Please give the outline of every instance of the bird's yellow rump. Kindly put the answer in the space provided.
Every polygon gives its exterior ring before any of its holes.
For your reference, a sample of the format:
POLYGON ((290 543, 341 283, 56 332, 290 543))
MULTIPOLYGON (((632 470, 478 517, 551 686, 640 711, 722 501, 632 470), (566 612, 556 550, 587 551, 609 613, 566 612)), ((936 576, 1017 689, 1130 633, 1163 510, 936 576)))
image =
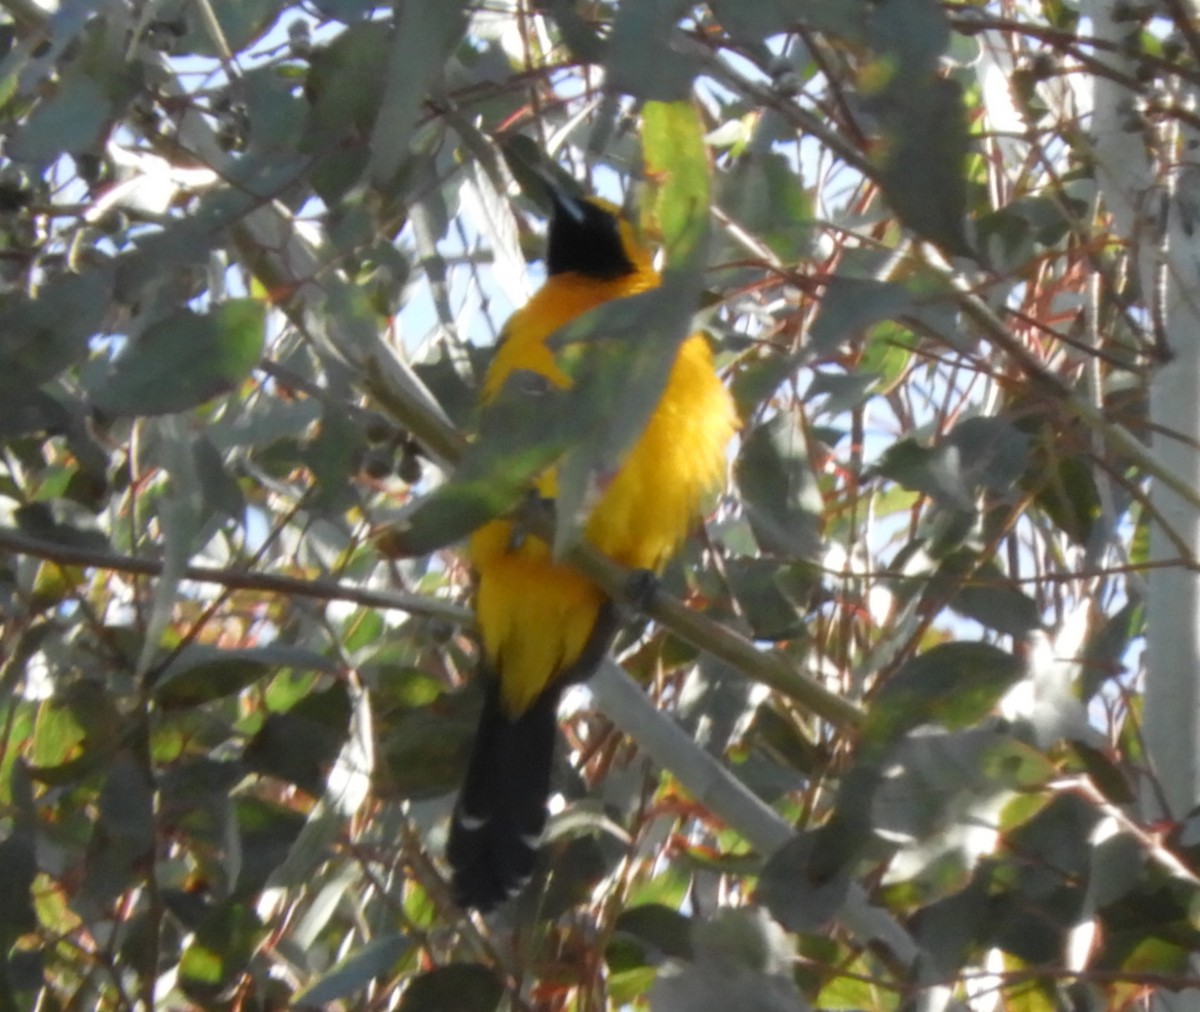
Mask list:
MULTIPOLYGON (((615 615, 603 592, 585 577, 553 559, 549 544, 516 529, 510 520, 493 520, 474 532, 468 551, 478 578, 476 606, 489 689, 468 772, 455 814, 448 851, 460 903, 486 910, 518 890, 532 870, 538 840, 543 829, 556 730, 556 707, 563 684, 589 676, 605 653, 615 629, 615 615)), ((699 333, 682 342, 661 398, 647 425, 593 506, 584 526, 585 538, 604 554, 631 568, 659 571, 687 534, 706 495, 722 483, 726 448, 738 424, 732 400, 716 373, 708 343, 699 333)), ((559 388, 570 385, 546 340, 560 328, 591 308, 659 285, 650 255, 631 225, 612 204, 592 198, 581 201, 557 194, 547 254, 548 281, 508 322, 483 387, 483 400, 490 401, 515 371, 533 372, 559 388)), ((549 470, 537 482, 538 494, 553 501, 557 492, 556 472, 549 470)))

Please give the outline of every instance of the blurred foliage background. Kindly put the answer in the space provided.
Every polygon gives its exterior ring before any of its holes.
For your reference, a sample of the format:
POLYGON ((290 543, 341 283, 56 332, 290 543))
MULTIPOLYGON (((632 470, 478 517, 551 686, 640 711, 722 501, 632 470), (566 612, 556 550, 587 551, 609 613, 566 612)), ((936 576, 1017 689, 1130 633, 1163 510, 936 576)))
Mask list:
MULTIPOLYGON (((1132 266, 1166 241, 1151 213, 1137 243, 1111 229, 1087 127, 1097 77, 1120 89, 1126 144, 1147 154, 1190 215, 1186 163, 1199 42, 1186 4, 1115 5, 1119 44, 1097 38, 1071 0, 476 1, 238 0, 7 2, 0 23, 0 1000, 2 1009, 990 1009, 1125 1008, 1186 984, 1200 937, 1196 836, 1186 821, 1150 823, 1133 802, 1153 786, 1139 726, 1150 477, 1179 484, 1145 449, 1147 380, 1168 358, 1161 293, 1132 266), (696 321, 711 337, 743 418, 728 489, 664 580, 666 599, 631 623, 596 691, 570 695, 555 815, 537 879, 522 898, 485 922, 453 909, 439 855, 477 709, 468 571, 454 552, 455 517, 421 509, 476 432, 475 391, 502 323, 540 278, 545 211, 538 170, 627 204, 700 279, 696 321)), ((602 445, 625 415, 607 402, 577 405, 600 421, 563 451, 602 445)), ((472 458, 502 479, 515 447, 484 430, 472 458)))

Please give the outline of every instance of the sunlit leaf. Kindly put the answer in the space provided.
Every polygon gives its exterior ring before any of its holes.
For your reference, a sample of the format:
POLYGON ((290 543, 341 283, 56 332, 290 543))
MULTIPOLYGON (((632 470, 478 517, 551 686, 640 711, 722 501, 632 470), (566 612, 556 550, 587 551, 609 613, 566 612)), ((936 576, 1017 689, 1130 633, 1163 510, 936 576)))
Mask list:
POLYGON ((789 971, 792 954, 786 933, 762 911, 728 910, 694 927, 695 958, 691 961, 670 964, 662 970, 650 993, 651 1006, 665 1012, 709 1012, 734 1007, 801 1010, 805 1007, 789 971))
POLYGON ((868 717, 867 735, 875 740, 891 740, 906 730, 927 722, 935 722, 952 729, 969 726, 987 714, 1009 688, 1024 675, 1024 666, 1016 657, 986 643, 954 642, 937 646, 909 661, 890 677, 876 696, 868 717))
POLYGON ((643 110, 643 153, 647 172, 654 185, 653 216, 662 234, 670 265, 674 268, 697 267, 704 252, 704 240, 708 230, 709 180, 708 155, 703 139, 704 129, 695 106, 689 102, 653 102, 647 102, 643 110))
POLYGON ((252 907, 242 902, 228 901, 215 909, 200 926, 184 951, 179 964, 180 983, 184 990, 199 1002, 211 1002, 241 975, 263 936, 263 925, 252 907))
POLYGON ((388 973, 410 948, 413 942, 401 934, 386 934, 373 939, 350 954, 312 984, 293 996, 292 1001, 298 1007, 317 1007, 324 1006, 359 992, 374 980, 388 973))

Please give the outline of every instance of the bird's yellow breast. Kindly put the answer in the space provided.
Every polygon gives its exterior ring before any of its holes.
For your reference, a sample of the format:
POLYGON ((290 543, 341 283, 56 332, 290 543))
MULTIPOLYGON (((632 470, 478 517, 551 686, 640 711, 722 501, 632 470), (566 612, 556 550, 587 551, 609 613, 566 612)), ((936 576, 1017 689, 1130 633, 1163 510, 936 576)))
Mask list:
MULTIPOLYGON (((733 403, 715 371, 707 340, 697 333, 682 342, 659 403, 643 431, 591 510, 584 529, 587 540, 606 555, 629 567, 659 570, 684 539, 707 494, 720 485, 725 469, 725 449, 738 424, 733 403)), ((476 609, 487 656, 502 680, 502 696, 509 713, 522 713, 560 671, 574 663, 584 648, 604 598, 600 590, 572 569, 554 563, 548 546, 536 538, 515 538, 511 521, 499 520, 484 525, 470 538, 469 554, 479 577, 476 609)), ((560 388, 571 384, 545 342, 555 331, 583 313, 613 299, 634 294, 659 284, 657 275, 649 268, 606 282, 571 274, 552 276, 527 305, 511 318, 484 383, 484 401, 494 397, 512 371, 525 370, 541 375, 560 388)), ((540 493, 551 498, 556 494, 556 475, 551 469, 537 481, 540 493)))

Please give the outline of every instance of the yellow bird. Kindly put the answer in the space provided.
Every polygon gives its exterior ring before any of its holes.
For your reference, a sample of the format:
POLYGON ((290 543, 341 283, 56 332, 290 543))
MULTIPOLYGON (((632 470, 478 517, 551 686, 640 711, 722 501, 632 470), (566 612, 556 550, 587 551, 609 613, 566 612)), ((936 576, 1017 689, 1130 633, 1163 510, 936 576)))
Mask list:
MULTIPOLYGON (((553 559, 549 544, 497 519, 479 528, 470 539, 469 556, 478 578, 475 608, 482 637, 486 696, 465 779, 455 809, 447 850, 456 900, 463 906, 486 911, 518 892, 530 877, 546 819, 560 693, 567 684, 589 677, 606 654, 618 624, 614 606, 591 580, 553 559)), ((593 506, 584 525, 584 536, 598 550, 627 567, 658 572, 686 537, 706 496, 724 481, 727 445, 739 425, 732 399, 717 375, 707 340, 697 333, 682 342, 661 398, 647 425, 593 506)), ((570 385, 546 340, 560 328, 598 305, 656 287, 660 282, 649 251, 616 207, 595 197, 577 200, 556 191, 546 258, 548 278, 538 292, 508 320, 483 386, 483 403, 493 400, 511 373, 521 370, 537 374, 561 389, 570 385)), ((536 482, 538 494, 553 501, 557 491, 557 472, 549 469, 536 482)))

